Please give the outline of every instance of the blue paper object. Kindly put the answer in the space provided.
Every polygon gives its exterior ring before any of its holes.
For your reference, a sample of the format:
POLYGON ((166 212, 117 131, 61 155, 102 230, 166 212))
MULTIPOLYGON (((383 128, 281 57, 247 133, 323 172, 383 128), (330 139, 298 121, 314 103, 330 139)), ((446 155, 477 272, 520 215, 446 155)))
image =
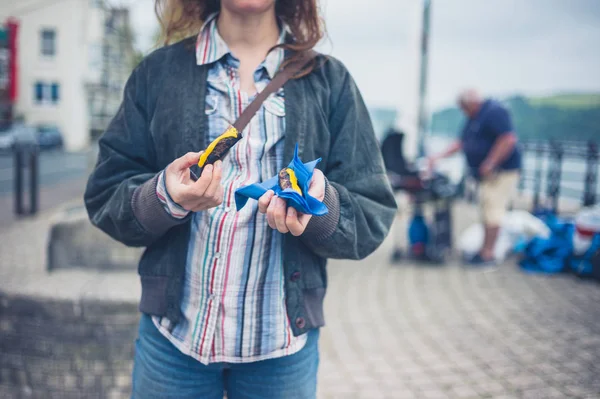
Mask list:
POLYGON ((277 175, 261 183, 257 183, 240 188, 235 191, 235 197, 236 207, 238 211, 245 206, 250 197, 257 200, 269 190, 273 190, 277 196, 285 200, 288 206, 291 206, 301 213, 319 216, 327 214, 328 210, 325 204, 308 194, 309 185, 312 178, 314 169, 321 160, 321 158, 307 163, 303 163, 298 156, 298 146, 296 145, 294 157, 287 167, 293 170, 297 178, 298 185, 302 191, 303 195, 289 188, 282 190, 279 185, 279 176, 277 175))

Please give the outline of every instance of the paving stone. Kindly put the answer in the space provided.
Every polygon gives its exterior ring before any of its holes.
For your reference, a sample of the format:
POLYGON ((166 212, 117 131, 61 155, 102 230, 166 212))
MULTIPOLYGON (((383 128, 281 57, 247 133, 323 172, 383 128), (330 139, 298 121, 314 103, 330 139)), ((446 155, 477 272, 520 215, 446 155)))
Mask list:
POLYGON ((440 374, 436 376, 435 380, 443 386, 450 386, 464 384, 466 383, 467 377, 463 375, 455 373, 443 373, 445 374, 440 374))
POLYGON ((405 390, 401 391, 389 392, 386 394, 386 398, 403 399, 418 399, 420 398, 419 394, 416 393, 408 390, 405 390))
POLYGON ((514 388, 519 390, 540 387, 547 385, 545 381, 539 377, 534 375, 522 375, 517 377, 513 377, 507 380, 509 384, 513 386, 514 388))
POLYGON ((545 388, 540 388, 529 390, 522 391, 520 395, 523 399, 545 399, 560 398, 564 398, 565 394, 559 390, 555 388, 551 387, 543 387, 545 388))
POLYGON ((596 395, 596 397, 600 397, 600 392, 596 390, 579 385, 567 385, 562 389, 565 393, 579 397, 585 397, 592 396, 596 395))
POLYGON ((443 390, 439 389, 426 389, 428 390, 423 390, 419 392, 419 397, 425 399, 451 399, 451 398, 450 394, 443 390))
POLYGON ((546 379, 553 382, 554 384, 563 385, 569 382, 574 380, 575 378, 572 374, 560 373, 555 373, 557 374, 552 374, 546 377, 546 379))
POLYGON ((367 399, 384 398, 386 395, 384 391, 377 387, 372 387, 368 388, 360 388, 357 394, 357 397, 361 399, 367 399))
POLYGON ((494 380, 490 380, 488 381, 477 381, 474 387, 477 392, 483 396, 493 396, 505 392, 506 390, 505 386, 498 381, 494 380))
POLYGON ((454 398, 474 398, 479 396, 479 395, 476 390, 472 386, 466 385, 458 385, 460 386, 455 386, 451 388, 450 392, 450 396, 454 398))

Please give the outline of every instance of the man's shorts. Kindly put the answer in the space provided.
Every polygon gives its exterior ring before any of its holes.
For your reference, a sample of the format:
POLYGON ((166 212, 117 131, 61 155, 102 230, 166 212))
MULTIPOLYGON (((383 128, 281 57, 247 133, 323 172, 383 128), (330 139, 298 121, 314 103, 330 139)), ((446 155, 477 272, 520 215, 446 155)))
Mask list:
POLYGON ((490 226, 500 226, 503 220, 510 202, 515 194, 518 186, 519 178, 519 171, 502 171, 481 181, 480 186, 480 203, 483 223, 490 226))

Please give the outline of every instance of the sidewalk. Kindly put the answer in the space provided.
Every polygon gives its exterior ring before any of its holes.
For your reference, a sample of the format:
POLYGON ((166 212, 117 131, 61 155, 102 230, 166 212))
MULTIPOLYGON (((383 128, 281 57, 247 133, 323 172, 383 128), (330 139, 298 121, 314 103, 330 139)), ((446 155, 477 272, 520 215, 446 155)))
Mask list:
MULTIPOLYGON (((452 398, 600 398, 600 285, 567 276, 547 276, 524 274, 511 259, 496 270, 469 270, 457 262, 440 267, 430 267, 408 263, 392 266, 387 263, 394 238, 390 237, 378 252, 364 262, 332 261, 329 265, 329 284, 325 311, 327 323, 321 334, 321 361, 319 379, 319 398, 452 398)), ((464 228, 476 212, 467 205, 458 204, 454 220, 464 228)))
MULTIPOLYGON (((399 237, 391 236, 373 256, 363 262, 331 261, 329 268, 329 286, 325 306, 327 326, 321 332, 321 359, 319 375, 319 398, 600 398, 600 285, 567 276, 544 276, 523 274, 511 260, 496 270, 469 270, 456 263, 438 267, 419 266, 408 262, 392 266, 387 263, 394 238, 403 241, 401 227, 399 237)), ((103 290, 114 291, 105 300, 132 303, 128 311, 134 312, 139 292, 137 278, 133 272, 100 273, 83 275, 77 271, 62 271, 40 278, 17 276, 15 271, 19 269, 29 275, 42 273, 49 213, 43 213, 38 219, 19 222, 0 233, 0 292, 14 291, 17 286, 28 295, 50 295, 67 300, 100 296, 103 290), (39 292, 40 280, 46 288, 39 292)), ((106 398, 126 398, 130 362, 121 361, 118 373, 111 377, 103 368, 91 364, 89 369, 99 373, 100 385, 118 384, 119 390, 107 391, 106 398)), ((123 313, 116 313, 112 320, 97 325, 130 326, 118 331, 120 337, 133 344, 135 328, 123 313)), ((462 204, 456 208, 455 220, 464 228, 476 214, 471 206, 462 204)), ((66 377, 57 390, 77 383, 66 377)), ((52 356, 35 358, 52 363, 52 356)), ((1 324, 0 333, 7 331, 10 326, 1 324)), ((50 374, 57 365, 48 365, 50 374)), ((35 393, 35 382, 28 380, 35 393)), ((83 316, 88 315, 84 301, 83 316)), ((129 349, 119 352, 129 356, 129 349)))

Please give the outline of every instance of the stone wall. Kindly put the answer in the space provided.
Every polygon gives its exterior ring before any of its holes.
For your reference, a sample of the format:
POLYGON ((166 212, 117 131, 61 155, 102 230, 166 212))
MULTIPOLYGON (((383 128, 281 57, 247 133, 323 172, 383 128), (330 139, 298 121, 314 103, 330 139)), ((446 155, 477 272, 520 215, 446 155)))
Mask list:
POLYGON ((1 398, 58 398, 62 399, 101 398, 128 398, 131 391, 130 380, 138 318, 137 305, 129 303, 115 303, 93 300, 78 303, 66 300, 42 300, 29 297, 20 297, 1 295, 0 300, 0 393, 1 398))
POLYGON ((82 207, 76 204, 57 213, 42 215, 35 219, 21 221, 9 230, 0 230, 0 398, 84 399, 89 398, 129 398, 131 394, 131 371, 139 318, 138 305, 140 294, 139 280, 134 265, 140 250, 127 248, 99 232, 88 222, 82 207))

